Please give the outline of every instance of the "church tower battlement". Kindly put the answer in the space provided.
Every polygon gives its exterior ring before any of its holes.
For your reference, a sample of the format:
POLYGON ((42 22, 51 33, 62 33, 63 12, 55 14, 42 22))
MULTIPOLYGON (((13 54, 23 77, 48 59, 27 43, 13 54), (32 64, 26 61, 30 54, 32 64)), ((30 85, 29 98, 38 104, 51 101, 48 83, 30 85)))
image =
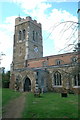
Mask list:
POLYGON ((43 57, 43 50, 42 35, 42 28, 41 23, 37 23, 37 21, 36 20, 32 20, 32 18, 28 16, 27 18, 26 16, 26 19, 19 17, 16 18, 15 21, 14 39, 13 48, 13 59, 14 69, 16 69, 23 68, 25 65, 25 61, 29 59, 38 58, 43 57))
POLYGON ((29 16, 25 18, 26 19, 19 17, 18 16, 15 20, 15 25, 18 25, 24 22, 28 22, 29 21, 38 26, 41 27, 41 23, 37 23, 37 21, 35 20, 31 20, 33 19, 29 16))

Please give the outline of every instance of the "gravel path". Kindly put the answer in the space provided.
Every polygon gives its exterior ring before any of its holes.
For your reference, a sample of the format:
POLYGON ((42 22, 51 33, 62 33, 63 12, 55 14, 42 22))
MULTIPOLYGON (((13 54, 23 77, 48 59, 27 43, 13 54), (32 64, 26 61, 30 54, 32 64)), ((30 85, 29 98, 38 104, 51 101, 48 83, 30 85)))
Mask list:
POLYGON ((8 105, 6 105, 3 109, 4 112, 2 117, 5 118, 21 118, 21 114, 24 108, 25 99, 26 97, 25 98, 26 93, 21 93, 23 94, 19 97, 15 99, 10 101, 8 105))

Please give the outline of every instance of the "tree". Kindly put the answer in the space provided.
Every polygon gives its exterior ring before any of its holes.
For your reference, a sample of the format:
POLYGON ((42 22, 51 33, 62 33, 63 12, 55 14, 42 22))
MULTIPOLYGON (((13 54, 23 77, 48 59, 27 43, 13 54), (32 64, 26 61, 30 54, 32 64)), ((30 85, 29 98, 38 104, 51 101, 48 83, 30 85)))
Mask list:
POLYGON ((5 74, 3 71, 2 76, 2 87, 5 88, 9 88, 10 78, 10 71, 7 71, 5 74))

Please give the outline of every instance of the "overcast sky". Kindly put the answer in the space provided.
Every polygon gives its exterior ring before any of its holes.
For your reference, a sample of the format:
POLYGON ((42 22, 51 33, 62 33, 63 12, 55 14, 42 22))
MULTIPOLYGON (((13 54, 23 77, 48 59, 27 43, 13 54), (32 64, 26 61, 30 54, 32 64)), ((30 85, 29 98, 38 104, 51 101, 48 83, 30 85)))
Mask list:
POLYGON ((78 17, 77 12, 78 8, 78 4, 77 0, 71 1, 69 3, 69 0, 57 0, 57 2, 53 0, 3 0, 1 1, 0 2, 0 16, 1 14, 0 21, 0 53, 2 52, 6 54, 6 56, 2 56, 0 55, 0 59, 2 58, 2 60, 0 66, 0 67, 4 67, 7 69, 5 70, 10 70, 10 65, 12 61, 13 51, 13 42, 14 28, 15 18, 19 16, 23 18, 23 17, 25 18, 27 16, 31 16, 33 20, 35 19, 42 24, 43 45, 43 54, 44 56, 48 56, 61 53, 68 52, 72 51, 74 46, 72 45, 77 43, 77 26, 76 22, 78 22, 78 17), (66 21, 72 21, 75 23, 69 22, 65 22, 66 21), (63 22, 65 23, 60 24, 58 24, 62 22, 63 22))

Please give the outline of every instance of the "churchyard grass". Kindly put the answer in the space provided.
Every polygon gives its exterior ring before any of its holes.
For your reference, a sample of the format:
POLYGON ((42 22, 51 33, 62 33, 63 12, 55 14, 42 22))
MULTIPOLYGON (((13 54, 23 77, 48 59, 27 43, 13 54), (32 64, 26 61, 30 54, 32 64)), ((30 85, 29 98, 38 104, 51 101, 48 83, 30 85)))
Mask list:
POLYGON ((0 119, 2 115, 2 89, 0 87, 0 119))
POLYGON ((2 105, 2 89, 0 87, 0 108, 2 105))
POLYGON ((26 97, 25 108, 22 115, 23 118, 78 118, 78 95, 72 94, 68 94, 68 97, 64 98, 66 97, 61 97, 61 94, 59 93, 47 93, 41 94, 41 97, 34 97, 33 93, 26 93, 26 97))
POLYGON ((5 88, 3 88, 2 91, 2 105, 4 108, 4 105, 8 104, 10 100, 14 99, 20 96, 22 94, 20 92, 16 92, 16 91, 5 88))

